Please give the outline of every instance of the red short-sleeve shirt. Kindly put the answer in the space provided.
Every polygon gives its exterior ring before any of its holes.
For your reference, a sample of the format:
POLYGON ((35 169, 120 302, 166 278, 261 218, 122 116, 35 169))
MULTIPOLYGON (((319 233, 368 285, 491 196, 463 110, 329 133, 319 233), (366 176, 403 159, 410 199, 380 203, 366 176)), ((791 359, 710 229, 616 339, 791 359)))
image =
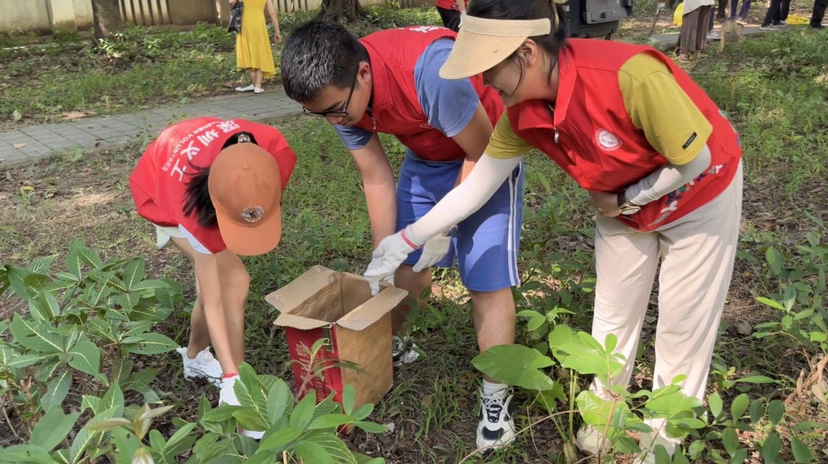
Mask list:
POLYGON ((296 155, 290 148, 281 133, 273 127, 243 120, 226 120, 210 117, 200 117, 183 121, 168 127, 149 145, 130 176, 130 188, 139 215, 160 226, 181 226, 210 252, 217 253, 226 248, 217 226, 205 227, 198 224, 196 214, 186 216, 183 212, 188 179, 196 171, 196 167, 210 167, 229 137, 243 131, 252 133, 258 145, 272 155, 279 165, 283 191, 288 181, 296 162, 296 155))

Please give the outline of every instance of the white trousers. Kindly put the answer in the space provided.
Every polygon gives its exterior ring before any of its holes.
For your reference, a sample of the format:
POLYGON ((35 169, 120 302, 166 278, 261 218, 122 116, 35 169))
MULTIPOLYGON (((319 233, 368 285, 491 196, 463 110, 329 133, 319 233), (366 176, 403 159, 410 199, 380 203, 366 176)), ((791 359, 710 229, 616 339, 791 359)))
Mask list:
MULTIPOLYGON (((742 203, 742 169, 741 164, 730 186, 712 201, 680 219, 652 232, 639 232, 629 228, 616 219, 598 216, 595 237, 595 249, 597 278, 592 335, 602 344, 610 332, 618 338, 616 352, 625 356, 626 362, 623 373, 613 380, 613 384, 627 386, 631 377, 648 302, 659 262, 658 317, 656 332, 653 390, 668 385, 679 375, 687 375, 681 384, 686 395, 703 399, 711 360, 719 325, 731 279, 737 245, 742 203)), ((591 390, 606 398, 604 386, 594 383, 591 390)))

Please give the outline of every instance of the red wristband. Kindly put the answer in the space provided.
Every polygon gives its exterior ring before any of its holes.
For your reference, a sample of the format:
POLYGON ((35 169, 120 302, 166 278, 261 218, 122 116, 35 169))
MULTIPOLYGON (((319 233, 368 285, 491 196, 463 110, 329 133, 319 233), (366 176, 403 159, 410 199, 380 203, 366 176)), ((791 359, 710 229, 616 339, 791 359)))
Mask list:
POLYGON ((409 239, 406 236, 403 228, 400 232, 401 237, 406 244, 410 246, 413 250, 416 250, 420 248, 420 247, 415 244, 409 239))
POLYGON ((239 375, 238 372, 233 372, 229 373, 226 373, 222 374, 222 378, 225 379, 231 378, 239 375))

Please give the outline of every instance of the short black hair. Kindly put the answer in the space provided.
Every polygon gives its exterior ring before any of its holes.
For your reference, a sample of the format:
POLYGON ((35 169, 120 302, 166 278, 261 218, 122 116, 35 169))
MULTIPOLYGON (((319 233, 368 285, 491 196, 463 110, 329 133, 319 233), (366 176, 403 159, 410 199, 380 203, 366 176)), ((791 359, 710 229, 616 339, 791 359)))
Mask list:
POLYGON ((343 89, 350 86, 357 71, 360 62, 368 60, 367 51, 352 33, 338 23, 321 21, 312 21, 301 26, 288 35, 282 52, 280 70, 284 90, 288 97, 299 102, 312 102, 320 95, 324 88, 330 85, 343 89))
MULTIPOLYGON (((197 217, 197 221, 200 226, 209 228, 217 226, 216 211, 209 194, 208 182, 210 170, 210 166, 194 166, 194 170, 190 175, 186 184, 185 201, 183 212, 188 217, 195 213, 197 217)), ((258 144, 253 134, 246 131, 242 131, 232 135, 226 140, 221 149, 222 150, 237 143, 251 143, 258 144)))

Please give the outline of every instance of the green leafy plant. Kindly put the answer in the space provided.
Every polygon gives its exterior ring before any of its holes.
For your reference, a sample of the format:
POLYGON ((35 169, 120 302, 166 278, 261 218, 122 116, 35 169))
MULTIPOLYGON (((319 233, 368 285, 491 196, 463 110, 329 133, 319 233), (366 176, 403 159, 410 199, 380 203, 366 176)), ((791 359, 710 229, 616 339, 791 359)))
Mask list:
POLYGON ((375 408, 369 403, 355 408, 353 387, 347 385, 342 394, 343 401, 341 406, 329 397, 317 405, 315 391, 310 391, 297 404, 290 389, 283 380, 267 375, 257 375, 249 365, 244 364, 239 368, 240 382, 235 383, 235 392, 240 402, 239 406, 221 405, 213 410, 203 398, 199 409, 200 421, 206 432, 194 446, 195 456, 202 462, 208 462, 215 457, 226 456, 226 449, 239 445, 237 450, 249 456, 247 462, 264 463, 291 462, 353 464, 364 463, 377 464, 385 462, 383 458, 372 458, 351 452, 345 444, 337 435, 337 430, 357 427, 369 433, 383 433, 387 430, 382 426, 365 420, 375 408), (251 430, 266 431, 259 444, 248 438, 236 436, 236 426, 251 430))
MULTIPOLYGON (((679 384, 683 379, 680 375, 672 384, 652 391, 642 389, 631 393, 624 385, 612 386, 612 380, 620 373, 625 360, 613 352, 618 341, 610 334, 603 345, 585 332, 578 332, 565 325, 557 325, 549 334, 549 344, 553 359, 532 348, 516 345, 495 346, 475 358, 473 363, 476 368, 493 379, 526 389, 547 412, 547 418, 553 421, 563 441, 566 463, 579 462, 573 445, 577 415, 583 424, 593 427, 604 437, 609 448, 606 456, 598 456, 604 462, 613 462, 616 453, 652 453, 657 464, 674 463, 689 463, 689 459, 708 462, 737 464, 744 462, 751 448, 739 440, 738 432, 760 430, 766 435, 757 445, 765 463, 782 462, 783 439, 776 429, 786 412, 785 404, 780 399, 767 402, 760 399, 751 400, 746 393, 739 394, 731 403, 729 414, 719 393, 709 395, 706 408, 697 398, 685 395, 679 384), (660 444, 651 449, 643 449, 633 436, 660 432, 689 446, 681 446, 671 457, 660 444), (592 375, 599 384, 611 386, 601 397, 589 389, 581 389, 577 378, 592 375), (650 424, 664 423, 665 431, 653 430, 650 424), (550 374, 558 371, 560 380, 555 380, 550 374)), ((816 456, 795 433, 789 437, 794 462, 811 463, 816 456)), ((732 383, 766 383, 774 380, 764 376, 751 376, 737 379, 732 383)), ((793 430, 804 433, 813 430, 814 424, 800 424, 793 430)))
POLYGON ((249 462, 380 463, 385 461, 353 453, 337 435, 339 429, 357 427, 371 433, 386 432, 384 427, 365 420, 374 409, 370 403, 355 408, 353 387, 345 388, 342 407, 329 398, 316 406, 316 393, 310 390, 297 405, 288 384, 274 376, 257 376, 249 365, 243 364, 235 387, 240 406, 221 405, 214 410, 204 396, 200 399, 198 424, 174 419, 177 430, 169 436, 150 428, 154 419, 171 411, 173 406, 149 407, 161 399, 151 386, 157 369, 134 370, 133 356, 163 354, 178 345, 163 334, 150 332, 155 325, 169 316, 182 290, 166 280, 146 280, 143 258, 102 260, 97 253, 75 241, 66 257, 66 270, 51 274, 54 257, 39 258, 26 268, 12 266, 0 267, 0 287, 7 300, 17 299, 28 304, 28 311, 13 315, 11 322, 0 322, 0 333, 10 335, 0 338, 0 394, 8 400, 27 427, 17 437, 26 444, 13 445, 0 451, 0 462, 91 463, 104 456, 116 463, 177 463, 185 451, 191 451, 190 462, 249 462), (66 414, 64 404, 71 389, 80 396, 79 411, 66 414), (261 443, 240 435, 237 428, 267 431, 261 443), (127 404, 124 392, 139 392, 145 401, 141 407, 127 404), (90 417, 71 439, 70 434, 84 415, 90 417))
MULTIPOLYGON (((158 402, 158 395, 149 387, 156 374, 155 369, 145 369, 134 372, 134 363, 129 356, 165 353, 177 347, 177 343, 164 335, 152 332, 152 327, 169 315, 181 293, 179 286, 167 281, 145 279, 143 258, 102 260, 99 255, 79 242, 74 242, 65 258, 66 270, 51 274, 54 257, 37 258, 26 268, 14 266, 0 267, 0 288, 6 301, 16 301, 28 307, 0 325, 0 392, 9 402, 26 429, 18 432, 36 439, 35 431, 44 418, 64 425, 77 415, 63 416, 63 404, 70 391, 95 398, 108 389, 116 388, 141 393, 147 402, 158 402)), ((42 448, 47 451, 56 446, 51 435, 42 448)))
MULTIPOLYGON (((769 297, 756 297, 757 301, 778 311, 782 318, 757 325, 755 337, 776 339, 785 338, 790 339, 809 358, 819 354, 828 354, 828 310, 823 303, 826 292, 826 267, 828 267, 828 245, 821 244, 821 235, 813 230, 806 234, 805 243, 796 246, 796 255, 786 258, 781 251, 772 246, 767 248, 765 256, 770 279, 778 283, 779 291, 770 293, 769 297)), ((811 216, 823 229, 824 225, 819 219, 811 216)))

